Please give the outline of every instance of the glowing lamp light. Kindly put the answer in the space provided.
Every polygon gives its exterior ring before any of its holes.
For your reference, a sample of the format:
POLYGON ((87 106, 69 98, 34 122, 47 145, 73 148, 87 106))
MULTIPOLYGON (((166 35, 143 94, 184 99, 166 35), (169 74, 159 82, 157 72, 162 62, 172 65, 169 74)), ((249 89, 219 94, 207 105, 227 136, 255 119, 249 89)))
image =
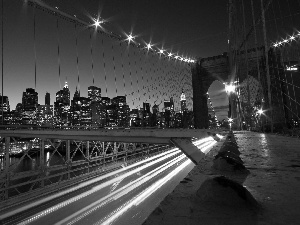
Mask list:
POLYGON ((161 54, 163 54, 164 50, 162 49, 160 49, 159 52, 161 54))
POLYGON ((292 36, 291 35, 290 40, 295 40, 295 38, 296 37, 292 36))
POLYGON ((170 57, 174 54, 170 53, 169 52, 168 57, 170 57))
POLYGON ((263 115, 263 110, 261 109, 260 109, 256 112, 261 115, 262 113, 263 115))
POLYGON ((232 118, 228 118, 228 122, 231 123, 233 122, 233 119, 232 118))
POLYGON ((150 48, 151 50, 153 45, 150 44, 152 43, 148 43, 146 46, 146 47, 148 50, 149 52, 150 48))
POLYGON ((130 34, 128 35, 126 41, 127 39, 129 44, 132 40, 133 42, 134 36, 133 38, 132 34, 130 34))
POLYGON ((177 59, 180 57, 178 56, 173 57, 176 59, 177 59))
POLYGON ((230 92, 234 93, 235 91, 235 85, 231 84, 227 85, 225 83, 225 91, 228 93, 232 93, 230 92))

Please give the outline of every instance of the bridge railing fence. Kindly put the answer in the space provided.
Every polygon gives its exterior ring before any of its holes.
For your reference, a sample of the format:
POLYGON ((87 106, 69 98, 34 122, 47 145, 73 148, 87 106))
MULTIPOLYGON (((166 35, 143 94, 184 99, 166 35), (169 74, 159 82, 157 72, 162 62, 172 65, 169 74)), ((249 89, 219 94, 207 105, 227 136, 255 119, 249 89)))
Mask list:
POLYGON ((156 154, 169 148, 169 145, 158 145, 143 143, 130 143, 89 141, 64 140, 42 139, 23 139, 16 137, 4 137, 0 144, 0 193, 1 207, 7 207, 12 204, 37 196, 53 192, 59 188, 63 188, 90 178, 96 176, 107 173, 110 171, 129 165, 137 161, 156 154))

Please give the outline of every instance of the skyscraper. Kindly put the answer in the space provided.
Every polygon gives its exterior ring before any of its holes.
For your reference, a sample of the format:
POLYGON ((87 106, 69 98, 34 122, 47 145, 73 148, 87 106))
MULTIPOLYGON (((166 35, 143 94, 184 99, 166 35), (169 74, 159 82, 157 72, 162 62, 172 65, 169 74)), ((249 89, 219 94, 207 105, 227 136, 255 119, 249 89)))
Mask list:
POLYGON ((95 86, 89 86, 88 89, 88 98, 89 98, 91 102, 100 102, 101 100, 101 88, 99 88, 95 86))
POLYGON ((45 105, 50 105, 50 93, 46 92, 45 97, 45 105))
POLYGON ((65 82, 65 84, 62 90, 58 91, 56 94, 56 101, 54 104, 55 118, 57 125, 65 125, 69 123, 70 123, 69 118, 70 100, 70 93, 69 88, 67 82, 65 82))
POLYGON ((23 110, 26 111, 35 111, 36 108, 38 104, 38 93, 34 90, 36 89, 31 88, 27 88, 25 92, 23 92, 22 98, 22 102, 23 110))
POLYGON ((10 109, 9 100, 7 96, 3 96, 3 104, 2 101, 2 96, 0 96, 0 111, 1 113, 3 108, 3 112, 7 112, 11 110, 10 109))
POLYGON ((70 93, 69 88, 67 82, 65 82, 64 88, 56 93, 56 103, 61 103, 65 105, 70 105, 70 93))
POLYGON ((147 103, 143 102, 143 109, 144 113, 150 113, 150 103, 147 103))
POLYGON ((184 93, 182 89, 182 93, 180 98, 181 108, 181 112, 183 112, 187 110, 186 105, 186 98, 184 93))

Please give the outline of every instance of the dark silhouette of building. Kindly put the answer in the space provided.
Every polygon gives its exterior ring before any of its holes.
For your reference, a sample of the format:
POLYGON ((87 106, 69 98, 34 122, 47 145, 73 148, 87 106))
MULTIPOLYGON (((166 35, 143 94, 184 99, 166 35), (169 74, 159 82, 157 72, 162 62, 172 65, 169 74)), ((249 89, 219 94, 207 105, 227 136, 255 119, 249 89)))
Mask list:
POLYGON ((46 92, 45 97, 45 105, 50 105, 50 93, 46 92))
POLYGON ((100 102, 101 100, 101 88, 99 88, 95 86, 89 86, 88 89, 88 98, 89 98, 91 102, 100 102))
POLYGON ((55 120, 57 125, 65 125, 65 126, 70 124, 70 114, 69 116, 70 110, 70 93, 69 88, 67 82, 65 82, 65 84, 62 90, 58 91, 56 94, 56 100, 54 104, 54 112, 55 120))
POLYGON ((7 112, 10 111, 10 107, 9 100, 7 96, 0 96, 0 111, 1 113, 3 109, 3 112, 7 112), (3 97, 3 101, 2 103, 2 99, 3 97))
POLYGON ((22 99, 22 100, 23 111, 35 111, 38 104, 38 93, 34 90, 36 89, 31 88, 27 88, 25 92, 23 92, 22 99))

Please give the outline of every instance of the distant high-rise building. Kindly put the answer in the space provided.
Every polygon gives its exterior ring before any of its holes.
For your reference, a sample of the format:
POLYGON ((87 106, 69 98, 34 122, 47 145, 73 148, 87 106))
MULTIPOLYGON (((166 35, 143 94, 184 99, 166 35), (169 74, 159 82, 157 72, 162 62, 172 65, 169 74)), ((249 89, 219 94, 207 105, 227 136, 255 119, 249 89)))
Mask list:
POLYGON ((67 82, 65 82, 64 88, 56 93, 56 103, 57 103, 65 105, 70 105, 70 93, 69 88, 67 82))
POLYGON ((146 113, 150 113, 150 103, 147 103, 143 102, 143 112, 146 113))
POLYGON ((2 100, 2 96, 0 96, 0 111, 1 113, 3 108, 3 112, 9 112, 10 110, 9 100, 7 96, 3 96, 3 103, 2 100))
POLYGON ((91 102, 100 102, 101 100, 101 88, 99 88, 95 86, 89 86, 88 89, 88 98, 89 98, 91 102))
POLYGON ((58 125, 66 125, 70 123, 69 117, 70 103, 70 93, 69 88, 67 82, 65 82, 65 84, 62 90, 58 91, 56 94, 56 100, 54 104, 55 123, 58 125))
POLYGON ((126 105, 126 96, 116 96, 118 97, 114 97, 111 101, 112 104, 119 106, 126 105))
POLYGON ((50 93, 46 92, 45 97, 45 105, 50 105, 50 93))
POLYGON ((106 106, 110 104, 111 100, 109 97, 103 97, 101 98, 101 102, 103 105, 107 105, 106 106))
POLYGON ((184 93, 182 89, 182 93, 180 98, 181 108, 181 112, 183 112, 187 110, 186 103, 186 98, 184 93))
POLYGON ((25 92, 23 92, 22 98, 22 102, 23 110, 26 111, 35 111, 35 110, 38 105, 38 93, 34 90, 36 89, 31 88, 27 88, 25 92))

